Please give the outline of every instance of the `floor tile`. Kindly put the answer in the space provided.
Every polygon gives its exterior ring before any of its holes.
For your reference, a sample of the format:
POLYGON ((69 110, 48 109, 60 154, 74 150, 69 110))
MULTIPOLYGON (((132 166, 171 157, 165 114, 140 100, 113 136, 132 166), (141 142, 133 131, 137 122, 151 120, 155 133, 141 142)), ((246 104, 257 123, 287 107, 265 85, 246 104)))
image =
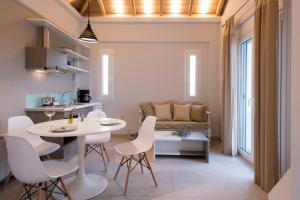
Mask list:
MULTIPOLYGON (((250 164, 240 157, 225 156, 221 152, 220 144, 213 144, 211 148, 210 163, 203 162, 203 159, 192 157, 183 157, 161 156, 157 157, 155 162, 151 163, 158 186, 159 187, 155 187, 152 177, 148 170, 144 168, 144 173, 142 173, 139 166, 131 173, 129 180, 127 195, 123 195, 127 171, 126 164, 122 167, 116 180, 113 179, 120 161, 121 157, 114 152, 113 148, 116 144, 128 141, 127 137, 116 137, 112 137, 112 139, 106 147, 111 161, 107 163, 108 172, 104 171, 104 166, 99 155, 93 152, 87 156, 85 164, 87 172, 101 175, 107 178, 108 182, 108 188, 101 194, 91 200, 267 200, 267 194, 254 184, 253 177, 253 169, 250 164)), ((13 179, 0 195, 0 200, 12 200, 21 183, 13 179)), ((77 162, 78 158, 77 153, 77 145, 76 141, 65 146, 66 154, 64 161, 77 162)))

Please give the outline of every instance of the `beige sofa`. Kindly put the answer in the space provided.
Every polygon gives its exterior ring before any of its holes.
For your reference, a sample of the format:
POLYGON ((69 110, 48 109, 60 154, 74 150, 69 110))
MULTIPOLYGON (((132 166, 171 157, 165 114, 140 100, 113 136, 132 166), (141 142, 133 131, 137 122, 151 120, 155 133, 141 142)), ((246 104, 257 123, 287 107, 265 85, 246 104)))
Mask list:
MULTIPOLYGON (((198 102, 182 102, 172 101, 169 101, 165 102, 157 102, 158 103, 156 104, 170 103, 172 116, 174 116, 174 104, 184 104, 201 105, 205 107, 205 108, 202 114, 204 119, 204 120, 200 122, 196 121, 177 121, 173 120, 169 121, 159 121, 159 119, 156 123, 155 130, 169 130, 184 129, 188 129, 192 131, 200 131, 205 134, 210 140, 211 136, 211 121, 210 112, 208 112, 208 110, 207 106, 202 104, 198 102)), ((145 118, 146 117, 144 112, 143 105, 147 104, 146 105, 150 110, 150 106, 152 108, 154 113, 154 103, 156 103, 156 102, 144 102, 139 104, 139 113, 138 117, 139 127, 142 123, 142 122, 145 118)))

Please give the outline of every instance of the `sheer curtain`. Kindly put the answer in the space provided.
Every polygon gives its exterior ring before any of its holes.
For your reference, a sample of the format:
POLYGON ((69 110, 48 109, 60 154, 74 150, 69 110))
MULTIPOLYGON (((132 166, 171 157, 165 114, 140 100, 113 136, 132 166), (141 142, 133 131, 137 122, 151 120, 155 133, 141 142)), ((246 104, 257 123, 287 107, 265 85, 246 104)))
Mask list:
POLYGON ((225 26, 223 36, 223 45, 222 68, 222 99, 223 97, 222 106, 222 139, 223 153, 229 155, 233 155, 233 156, 237 155, 237 135, 236 131, 237 129, 236 116, 237 108, 236 110, 237 98, 236 83, 237 79, 236 60, 236 43, 234 23, 234 15, 225 22, 225 26))
POLYGON ((278 56, 277 51, 279 11, 277 0, 256 0, 255 20, 254 29, 254 46, 255 50, 254 61, 254 99, 255 103, 254 120, 254 165, 255 183, 267 192, 269 192, 279 179, 278 139, 277 126, 277 63, 278 56))

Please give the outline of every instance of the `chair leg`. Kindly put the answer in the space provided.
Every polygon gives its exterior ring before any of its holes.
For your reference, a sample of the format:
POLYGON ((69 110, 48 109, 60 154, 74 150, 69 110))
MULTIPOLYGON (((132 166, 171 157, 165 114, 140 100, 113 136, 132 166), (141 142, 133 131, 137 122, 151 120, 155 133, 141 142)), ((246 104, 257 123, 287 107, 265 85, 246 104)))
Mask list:
POLYGON ((48 155, 46 155, 47 160, 51 160, 51 157, 48 155))
POLYGON ((115 175, 114 178, 115 181, 116 179, 118 174, 121 167, 121 165, 125 157, 123 156, 121 160, 115 175))
POLYGON ((143 168, 142 161, 141 157, 142 159, 141 154, 138 154, 140 162, 140 165, 142 173, 143 173, 143 168))
POLYGON ((105 171, 107 171, 106 162, 104 157, 104 153, 102 149, 101 145, 99 146, 101 154, 100 152, 100 154, 102 158, 105 169, 105 171))
POLYGON ((65 192, 69 200, 72 200, 72 198, 69 191, 66 186, 62 178, 59 178, 60 183, 61 181, 61 187, 62 185, 63 189, 65 192))
POLYGON ((145 153, 144 152, 145 158, 146 161, 152 176, 154 182, 156 187, 158 186, 158 185, 153 172, 152 169, 152 168, 145 153))
POLYGON ((85 145, 85 152, 84 156, 86 157, 88 150, 88 145, 85 145))
POLYGON ((127 174, 126 179, 125 186, 124 195, 126 195, 127 191, 128 183, 131 170, 132 157, 130 155, 129 161, 129 165, 127 174))
POLYGON ((100 145, 102 146, 103 150, 104 151, 107 158, 108 162, 110 161, 107 151, 104 144, 100 145))
POLYGON ((13 175, 11 171, 10 171, 7 178, 4 183, 1 189, 1 191, 3 191, 5 187, 6 187, 13 175))
POLYGON ((39 186, 36 192, 36 200, 42 200, 42 196, 41 198, 42 193, 41 190, 42 190, 42 186, 39 186))
POLYGON ((16 192, 17 196, 16 194, 16 199, 19 199, 22 193, 24 187, 25 187, 23 183, 22 184, 18 190, 18 192, 16 192))
POLYGON ((43 184, 44 186, 44 190, 45 188, 44 193, 44 199, 47 199, 47 192, 48 184, 46 180, 43 184))

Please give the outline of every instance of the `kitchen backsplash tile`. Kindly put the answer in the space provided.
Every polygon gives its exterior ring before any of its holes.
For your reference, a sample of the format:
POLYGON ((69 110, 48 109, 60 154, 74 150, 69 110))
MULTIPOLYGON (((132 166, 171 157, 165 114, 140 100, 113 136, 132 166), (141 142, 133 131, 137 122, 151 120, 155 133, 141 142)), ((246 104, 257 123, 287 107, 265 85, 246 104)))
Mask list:
MULTIPOLYGON (((56 101, 60 101, 63 94, 63 93, 46 93, 42 94, 26 94, 26 108, 33 108, 42 106, 42 102, 41 98, 44 97, 48 96, 47 95, 51 97, 54 97, 56 101)), ((74 93, 70 92, 65 94, 63 98, 65 104, 69 104, 70 103, 74 100, 76 99, 76 95, 74 93)))

